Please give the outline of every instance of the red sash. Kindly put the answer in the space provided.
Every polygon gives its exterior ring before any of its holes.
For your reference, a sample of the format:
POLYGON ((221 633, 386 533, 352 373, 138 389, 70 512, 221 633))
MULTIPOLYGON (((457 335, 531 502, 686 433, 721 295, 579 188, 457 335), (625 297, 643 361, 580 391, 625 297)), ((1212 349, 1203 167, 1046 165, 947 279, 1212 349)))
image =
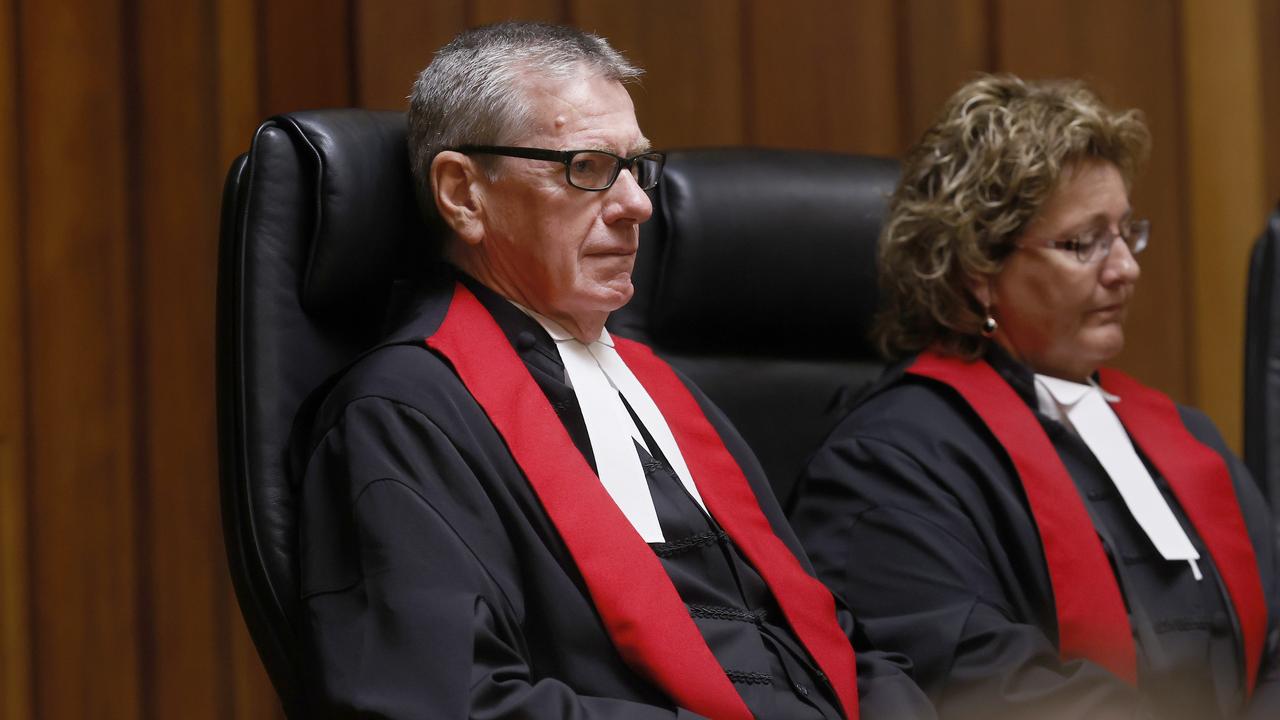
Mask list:
POLYGON ((1104 369, 1100 371, 1101 385, 1123 399, 1112 407, 1135 442, 1169 484, 1175 496, 1203 541, 1226 587, 1241 628, 1248 694, 1254 689, 1265 642, 1267 611, 1256 557, 1228 468, 1220 455, 1196 439, 1182 423, 1176 407, 1168 397, 1139 383, 1120 371, 1104 369))
MULTIPOLYGON (((615 647, 630 666, 662 688, 680 706, 709 717, 750 719, 752 715, 710 650, 657 557, 635 531, 602 486, 487 309, 460 283, 441 327, 425 342, 445 357, 502 436, 571 554, 615 647)), ((795 632, 834 687, 849 719, 859 717, 853 649, 837 624, 832 596, 818 581, 807 574, 773 532, 743 474, 689 392, 666 364, 640 344, 619 340, 616 348, 663 413, 709 510, 764 579, 795 632)))
MULTIPOLYGON (((1079 492, 1031 409, 990 365, 927 352, 920 355, 907 371, 950 385, 972 407, 1007 452, 1019 476, 1042 541, 1058 619, 1060 655, 1065 659, 1086 658, 1136 684, 1136 648, 1121 592, 1079 492)), ((1113 407, 1138 446, 1166 479, 1204 543, 1226 585, 1242 629, 1247 691, 1253 692, 1265 634, 1266 612, 1257 565, 1227 468, 1221 457, 1189 434, 1170 399, 1116 371, 1103 370, 1102 385, 1123 399, 1113 407)))

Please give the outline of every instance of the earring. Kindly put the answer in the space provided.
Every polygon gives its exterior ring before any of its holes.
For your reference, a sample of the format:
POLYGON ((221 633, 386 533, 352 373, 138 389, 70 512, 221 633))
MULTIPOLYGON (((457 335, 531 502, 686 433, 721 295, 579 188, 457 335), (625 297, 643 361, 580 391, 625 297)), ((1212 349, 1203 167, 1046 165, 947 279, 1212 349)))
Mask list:
POLYGON ((988 312, 982 325, 981 334, 985 337, 991 337, 996 331, 998 327, 998 324, 994 317, 988 312))

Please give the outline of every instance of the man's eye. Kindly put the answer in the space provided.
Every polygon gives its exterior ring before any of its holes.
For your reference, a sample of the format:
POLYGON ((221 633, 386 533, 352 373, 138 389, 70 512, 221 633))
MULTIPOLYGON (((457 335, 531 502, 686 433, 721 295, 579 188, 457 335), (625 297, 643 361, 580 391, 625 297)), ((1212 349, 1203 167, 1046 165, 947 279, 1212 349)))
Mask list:
POLYGON ((606 169, 606 161, 605 156, 594 154, 580 154, 573 159, 572 164, 572 171, 589 175, 601 173, 606 169))

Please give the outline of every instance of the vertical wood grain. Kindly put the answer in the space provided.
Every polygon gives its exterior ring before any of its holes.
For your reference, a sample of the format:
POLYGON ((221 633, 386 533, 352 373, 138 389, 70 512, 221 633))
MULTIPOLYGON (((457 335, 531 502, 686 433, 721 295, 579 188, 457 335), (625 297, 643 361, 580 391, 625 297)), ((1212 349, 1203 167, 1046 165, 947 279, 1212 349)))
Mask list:
POLYGON ((354 57, 357 89, 355 102, 362 107, 403 111, 407 109, 407 97, 417 73, 430 62, 435 51, 466 27, 466 3, 462 0, 452 0, 428 3, 405 3, 398 0, 368 0, 355 5, 355 38, 354 57))
POLYGON ((216 148, 220 178, 235 157, 247 150, 254 130, 266 114, 260 103, 262 78, 259 72, 260 62, 259 5, 262 0, 212 0, 213 14, 210 19, 215 55, 215 105, 216 127, 208 139, 216 148))
POLYGON ((999 71, 1009 71, 1029 79, 1078 78, 1086 81, 1112 109, 1138 108, 1144 113, 1153 137, 1153 154, 1137 178, 1132 199, 1136 214, 1152 219, 1152 246, 1140 259, 1142 275, 1126 326, 1126 348, 1115 364, 1183 402, 1192 399, 1190 309, 1192 301, 1186 288, 1190 265, 1184 208, 1187 202, 1181 128, 1182 107, 1178 68, 1179 40, 1175 7, 1161 0, 1115 3, 1104 0, 1048 0, 1032 3, 1004 0, 997 5, 999 71))
POLYGON ((570 12, 574 25, 600 34, 647 71, 640 85, 631 88, 641 129, 657 148, 703 145, 735 145, 745 142, 744 86, 750 71, 743 57, 741 4, 733 0, 706 0, 702 2, 675 2, 668 0, 640 3, 623 0, 573 0, 570 12))
POLYGON ((508 20, 533 20, 552 23, 564 23, 570 21, 566 15, 567 3, 563 0, 469 0, 468 5, 468 25, 483 25, 508 20))
POLYGON ((136 718, 142 715, 138 590, 136 495, 136 281, 127 196, 130 180, 126 125, 123 8, 116 0, 81 0, 73 11, 57 4, 20 2, 18 29, 22 38, 20 109, 27 208, 25 272, 28 289, 28 368, 30 428, 31 561, 34 715, 44 718, 136 718))
MULTIPOLYGON (((20 426, 17 432, 9 430, 0 435, 0 720, 26 720, 33 717, 30 702, 30 656, 29 633, 30 618, 27 601, 26 526, 23 515, 26 509, 26 495, 22 485, 21 444, 23 437, 20 426)), ((7 357, 3 365, 12 367, 7 357)), ((11 405, 5 407, 6 412, 13 409, 11 405)), ((23 416, 19 413, 13 416, 19 419, 23 416)))
POLYGON ((278 697, 264 669, 245 625, 241 619, 230 628, 228 640, 231 644, 231 653, 234 660, 231 668, 232 676, 231 683, 232 707, 231 716, 237 720, 284 720, 284 712, 278 697))
POLYGON ((1280 203, 1280 41, 1280 0, 1258 0, 1258 16, 1256 37, 1259 44, 1262 91, 1264 152, 1266 179, 1264 197, 1273 209, 1280 203))
POLYGON ((353 28, 351 22, 355 0, 259 0, 262 26, 257 51, 259 59, 261 110, 268 115, 299 110, 351 106, 354 102, 353 28))
POLYGON ((991 31, 993 9, 991 0, 956 0, 940 3, 933 0, 907 0, 903 4, 905 46, 899 56, 904 66, 899 73, 900 84, 898 90, 904 97, 904 115, 906 144, 914 143, 931 124, 944 103, 958 88, 981 72, 993 72, 997 53, 991 31))
POLYGON ((0 720, 29 720, 32 716, 30 704, 31 694, 28 584, 27 489, 25 466, 26 427, 23 298, 21 196, 17 111, 17 77, 18 39, 14 25, 15 9, 13 0, 0 0, 0 205, 0 336, 12 340, 0 344, 0 720))
POLYGON ((1241 446, 1243 342, 1245 283, 1248 254, 1269 204, 1264 198, 1263 138, 1259 35, 1254 31, 1259 9, 1253 0, 1238 0, 1210 5, 1187 0, 1181 4, 1186 85, 1183 108, 1187 118, 1186 146, 1193 277, 1195 342, 1193 346, 1197 404, 1214 419, 1229 444, 1239 451, 1241 446))
POLYGON ((751 59, 749 98, 745 111, 753 128, 747 141, 764 146, 802 148, 896 156, 903 148, 902 116, 898 88, 898 31, 895 3, 890 0, 827 0, 805 3, 803 12, 797 12, 797 6, 768 0, 752 0, 748 5, 750 35, 746 52, 751 59))
POLYGON ((213 1, 174 3, 163 0, 136 0, 137 155, 137 181, 134 186, 141 260, 139 279, 143 335, 140 360, 147 385, 140 394, 144 441, 141 461, 146 493, 139 530, 145 541, 143 554, 147 616, 144 651, 149 660, 147 712, 151 718, 228 718, 231 674, 224 665, 226 629, 220 596, 225 566, 218 507, 214 415, 213 359, 214 289, 221 166, 216 142, 190 143, 190 137, 217 137, 215 38, 204 30, 214 22, 213 1))

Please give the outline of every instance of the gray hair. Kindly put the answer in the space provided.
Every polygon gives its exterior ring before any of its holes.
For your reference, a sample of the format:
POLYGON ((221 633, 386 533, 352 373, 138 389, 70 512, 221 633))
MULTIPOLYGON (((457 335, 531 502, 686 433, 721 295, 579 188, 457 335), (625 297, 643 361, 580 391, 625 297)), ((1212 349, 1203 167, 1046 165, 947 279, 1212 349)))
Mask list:
POLYGON ((532 109, 522 87, 522 79, 532 74, 551 79, 571 78, 587 72, 624 83, 636 80, 643 73, 601 37, 569 27, 531 22, 505 22, 464 31, 437 52, 432 62, 418 75, 409 98, 408 139, 411 165, 420 208, 429 224, 439 220, 430 181, 430 165, 441 150, 465 144, 505 144, 530 128, 532 109))

